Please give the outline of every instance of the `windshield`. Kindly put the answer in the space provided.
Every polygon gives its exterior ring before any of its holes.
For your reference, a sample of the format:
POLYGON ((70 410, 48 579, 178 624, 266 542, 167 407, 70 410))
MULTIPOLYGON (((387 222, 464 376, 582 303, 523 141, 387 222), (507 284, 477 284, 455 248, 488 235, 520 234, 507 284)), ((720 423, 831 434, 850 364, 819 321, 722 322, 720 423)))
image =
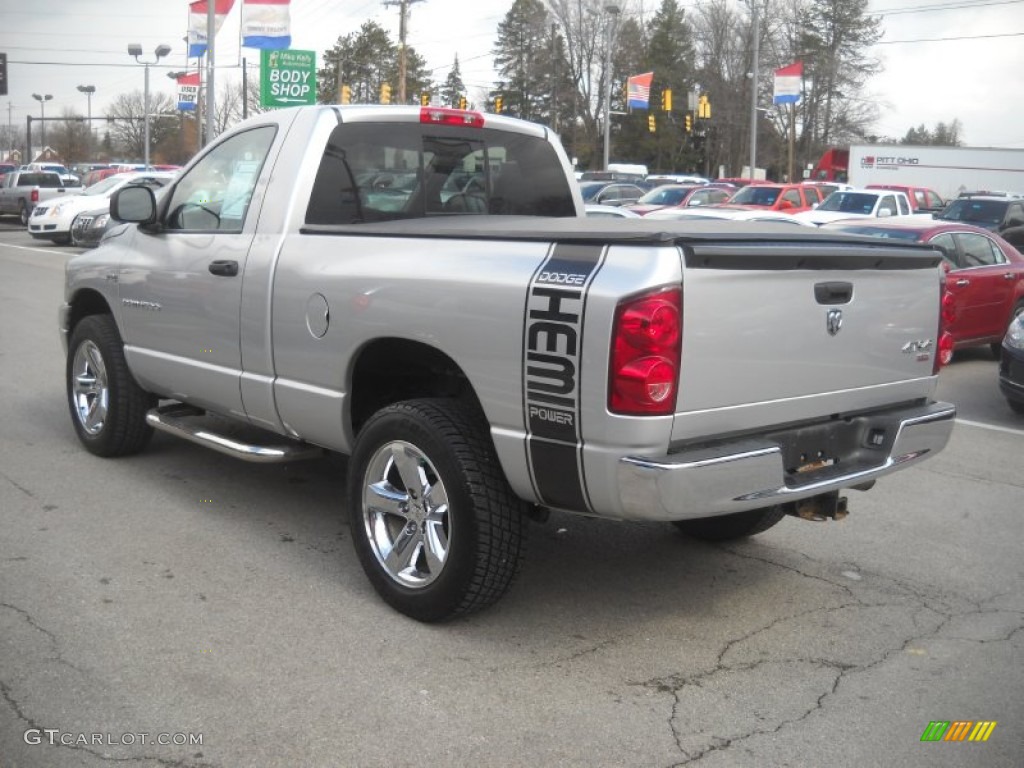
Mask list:
POLYGON ((837 191, 828 196, 818 207, 817 211, 830 211, 870 215, 879 196, 871 194, 837 191))
POLYGON ((124 182, 125 177, 122 175, 112 175, 84 189, 81 194, 86 195, 103 195, 107 193, 124 182))
POLYGON ((690 188, 671 186, 662 186, 654 189, 641 196, 638 200, 638 204, 665 205, 677 205, 684 199, 690 188))
POLYGON ((781 189, 776 187, 760 186, 752 185, 743 188, 736 192, 729 201, 729 203, 763 206, 768 207, 773 206, 781 193, 781 189))
POLYGON ((1006 203, 1002 201, 986 200, 959 199, 950 202, 946 208, 936 218, 947 220, 968 222, 991 226, 998 226, 1002 221, 1006 207, 1006 203))

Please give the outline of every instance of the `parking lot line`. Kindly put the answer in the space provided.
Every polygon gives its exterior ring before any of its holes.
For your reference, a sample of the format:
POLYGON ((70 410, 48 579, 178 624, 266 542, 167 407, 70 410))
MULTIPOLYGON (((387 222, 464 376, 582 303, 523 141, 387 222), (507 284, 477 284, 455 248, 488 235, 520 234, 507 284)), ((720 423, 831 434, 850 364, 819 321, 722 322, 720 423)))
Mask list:
POLYGON ((974 427, 986 429, 994 431, 1024 436, 1024 429, 1017 429, 968 420, 956 418, 956 423, 974 427))

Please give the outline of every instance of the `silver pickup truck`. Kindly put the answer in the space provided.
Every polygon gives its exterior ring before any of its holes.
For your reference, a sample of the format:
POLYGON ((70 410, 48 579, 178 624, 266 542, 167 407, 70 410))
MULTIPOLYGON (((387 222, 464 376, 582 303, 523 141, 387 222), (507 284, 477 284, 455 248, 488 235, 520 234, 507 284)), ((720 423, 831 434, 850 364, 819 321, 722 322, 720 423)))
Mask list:
MULTIPOLYGON (((39 203, 66 194, 67 188, 58 173, 45 171, 27 171, 19 170, 7 173, 0 184, 0 215, 18 215, 21 223, 27 226, 33 208, 39 203)), ((81 190, 74 188, 73 194, 81 190)))
POLYGON ((718 541, 762 532, 788 515, 818 520, 846 515, 844 488, 867 489, 880 477, 941 451, 953 427, 954 406, 932 400, 942 356, 952 348, 942 329, 940 253, 926 247, 830 234, 790 225, 587 219, 562 146, 548 129, 507 117, 427 107, 316 106, 277 111, 250 119, 208 146, 158 198, 144 186, 123 190, 112 198, 112 216, 128 224, 110 231, 99 248, 69 261, 60 324, 67 352, 67 388, 72 424, 85 448, 102 457, 139 452, 158 429, 250 461, 289 461, 332 450, 349 456, 346 502, 355 549, 370 580, 389 605, 422 621, 441 620, 492 604, 506 591, 519 566, 527 522, 555 509, 610 518, 671 522, 690 535, 718 541))

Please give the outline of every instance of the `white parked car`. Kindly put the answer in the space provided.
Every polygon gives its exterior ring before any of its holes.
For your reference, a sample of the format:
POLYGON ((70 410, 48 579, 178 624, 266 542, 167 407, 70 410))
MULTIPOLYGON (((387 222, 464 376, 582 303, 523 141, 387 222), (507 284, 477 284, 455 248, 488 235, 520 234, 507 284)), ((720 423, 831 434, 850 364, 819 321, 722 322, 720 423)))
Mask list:
POLYGON ((109 205, 110 197, 118 190, 131 184, 144 185, 156 189, 164 186, 176 176, 175 172, 153 172, 118 173, 86 188, 79 194, 46 201, 33 209, 28 222, 28 232, 33 238, 51 240, 56 243, 65 244, 71 242, 71 226, 77 214, 89 210, 97 210, 109 205))
POLYGON ((812 210, 793 214, 794 218, 816 225, 823 224, 844 219, 871 217, 887 217, 911 215, 913 211, 905 193, 899 191, 875 189, 852 189, 834 191, 812 210))
POLYGON ((801 226, 815 226, 807 222, 798 220, 797 216, 777 211, 723 208, 712 205, 693 208, 666 208, 653 211, 642 217, 646 220, 725 220, 756 222, 778 222, 801 226))
POLYGON ((641 216, 635 212, 624 207, 598 204, 586 204, 585 207, 586 216, 597 218, 603 217, 608 218, 641 218, 641 216))

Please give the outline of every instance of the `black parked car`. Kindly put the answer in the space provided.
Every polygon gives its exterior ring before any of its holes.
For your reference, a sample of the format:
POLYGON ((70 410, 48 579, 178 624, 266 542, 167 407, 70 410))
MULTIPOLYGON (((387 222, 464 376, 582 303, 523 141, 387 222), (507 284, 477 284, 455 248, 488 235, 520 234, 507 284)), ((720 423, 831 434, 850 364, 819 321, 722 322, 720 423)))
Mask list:
POLYGON ((1016 413, 1024 415, 1024 312, 1020 312, 1014 319, 1009 327, 1002 343, 999 371, 999 379, 1000 387, 1009 405, 1016 413))
POLYGON ((1024 225, 1024 200, 1013 196, 978 194, 971 193, 963 195, 949 202, 941 212, 933 215, 937 220, 969 223, 999 233, 1010 228, 1024 225))
POLYGON ((98 245, 104 233, 120 223, 110 217, 109 206, 81 213, 75 217, 71 225, 71 241, 72 245, 83 247, 94 247, 98 245))

